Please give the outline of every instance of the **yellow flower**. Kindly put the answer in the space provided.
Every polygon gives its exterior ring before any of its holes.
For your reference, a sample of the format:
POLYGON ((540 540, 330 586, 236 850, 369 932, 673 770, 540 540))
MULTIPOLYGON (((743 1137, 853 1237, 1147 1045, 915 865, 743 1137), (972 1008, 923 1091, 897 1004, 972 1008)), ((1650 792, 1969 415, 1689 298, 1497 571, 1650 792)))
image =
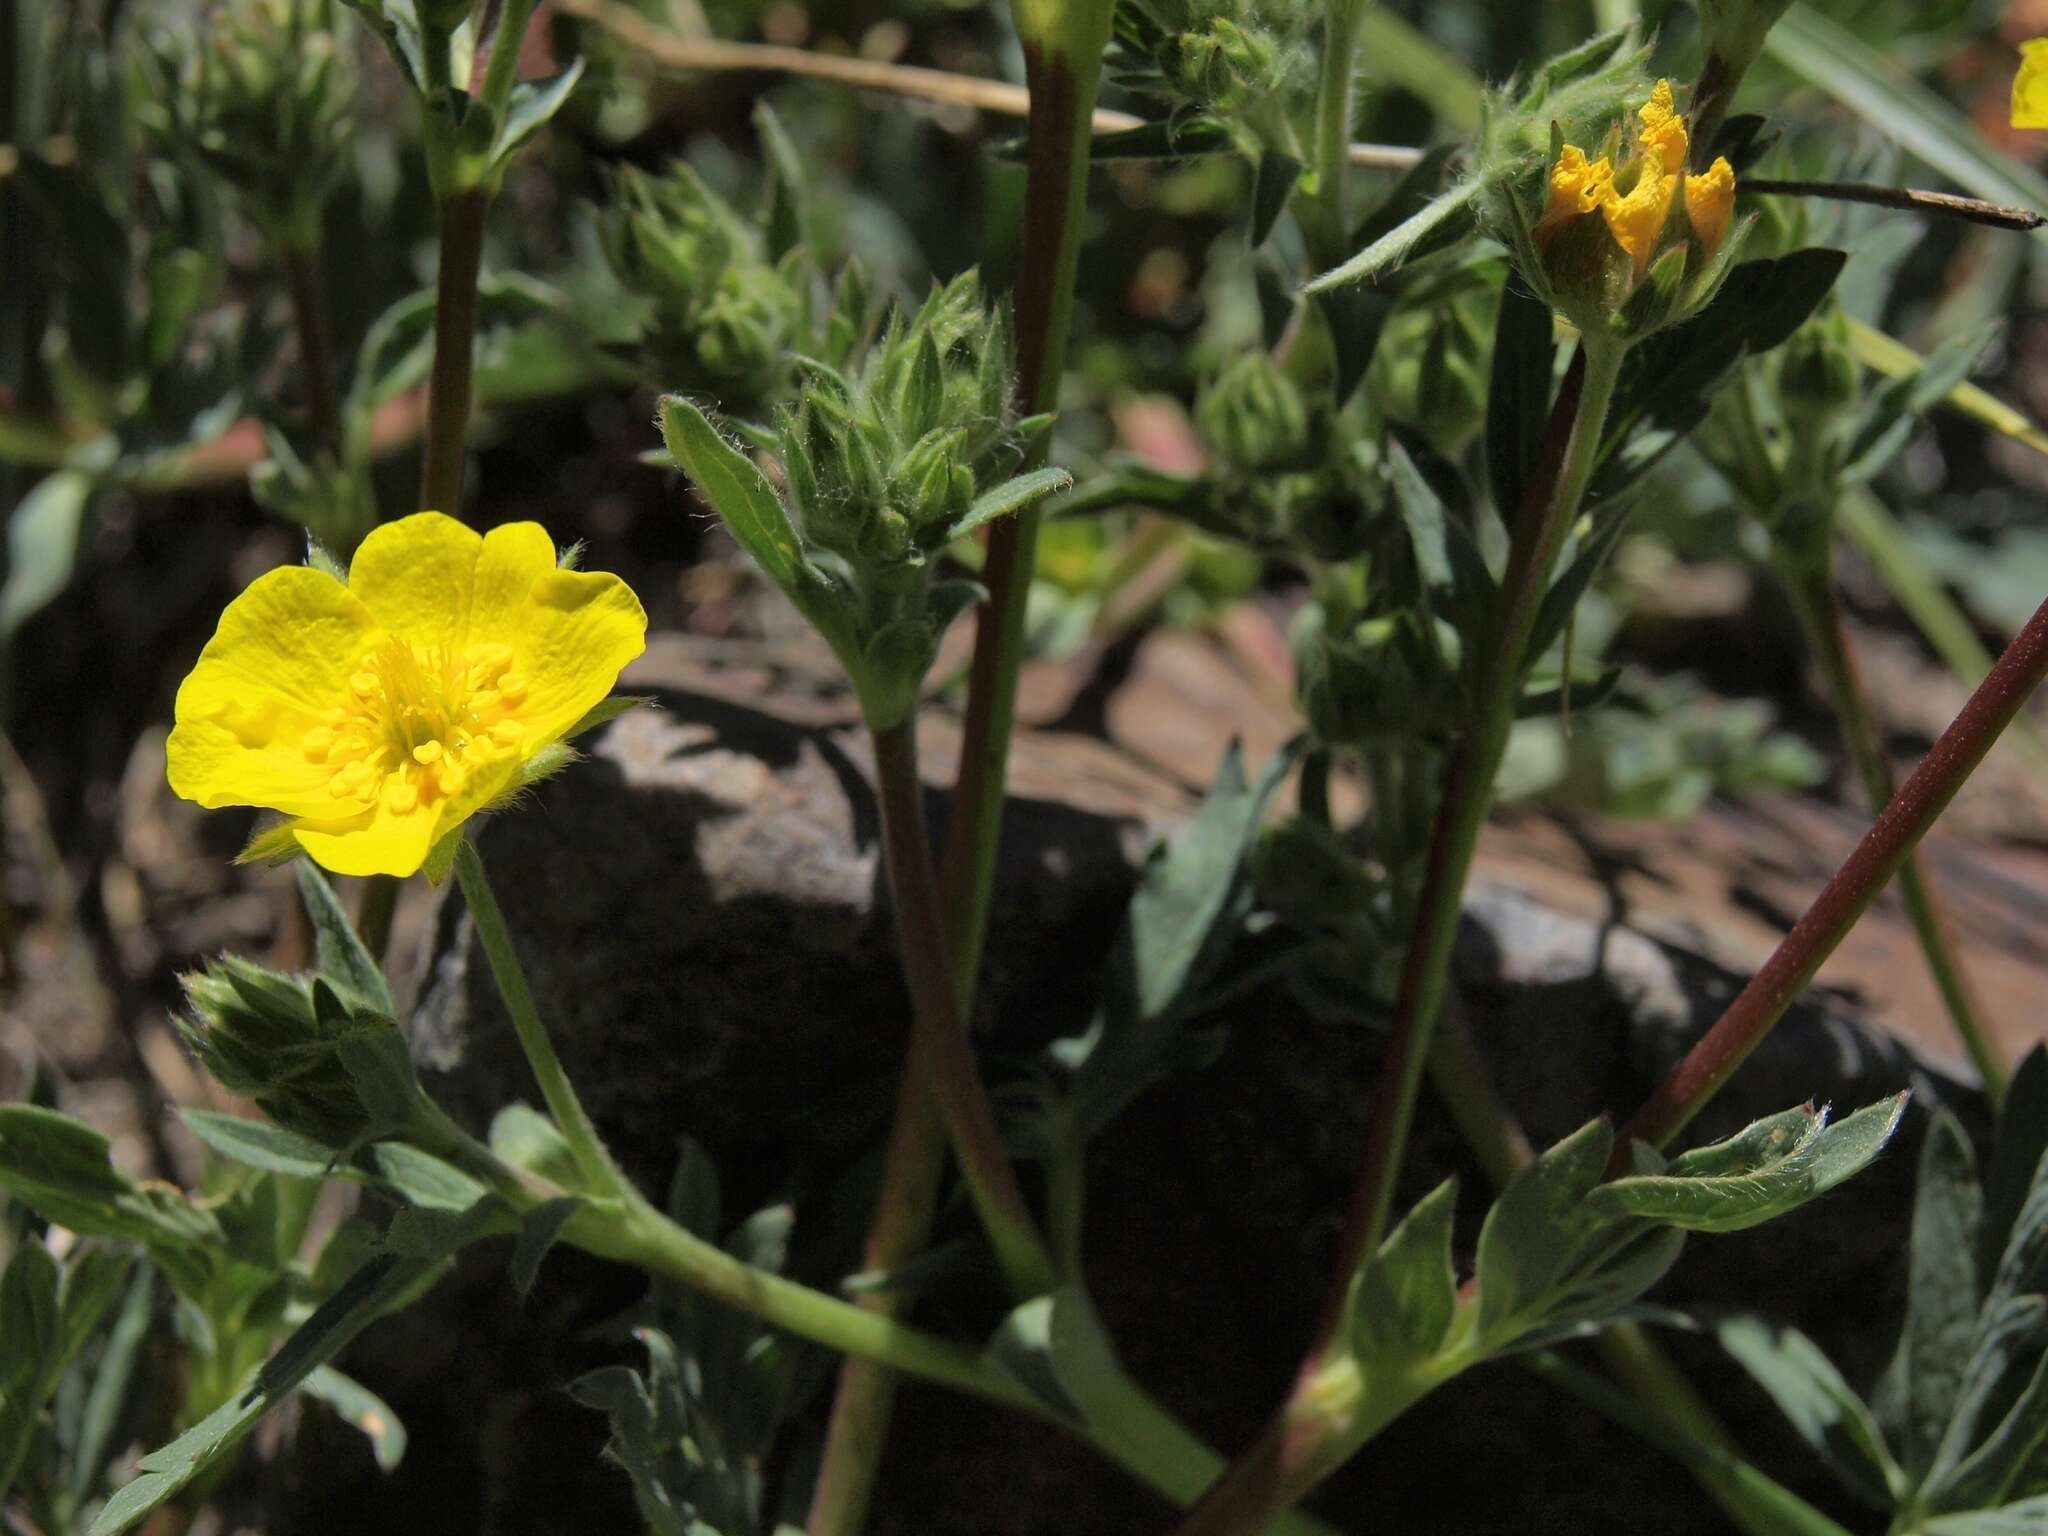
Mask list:
POLYGON ((1593 211, 1612 195, 1613 168, 1607 156, 1590 163, 1580 147, 1565 144, 1551 173, 1549 203, 1533 234, 1540 248, 1564 225, 1579 215, 1593 211))
POLYGON ((562 739, 611 689, 621 668, 644 649, 646 616, 633 592, 615 575, 561 570, 546 531, 532 522, 500 526, 484 536, 439 513, 423 512, 373 530, 353 557, 347 584, 311 567, 278 568, 260 577, 232 603, 178 693, 167 757, 173 791, 208 808, 247 804, 284 812, 296 841, 319 863, 336 873, 407 875, 418 870, 437 841, 519 783, 524 764, 562 739))
POLYGON ((2010 112, 2011 126, 2024 129, 2048 128, 2048 38, 2035 38, 2021 43, 2022 60, 2013 83, 2010 112))
POLYGON ((1726 236, 1732 220, 1735 180, 1732 167, 1725 157, 1717 157, 1705 172, 1688 176, 1683 183, 1683 198, 1688 221, 1695 237, 1705 252, 1710 254, 1718 249, 1726 236))
POLYGON ((1638 112, 1639 131, 1638 140, 1645 151, 1658 153, 1664 165, 1675 169, 1684 165, 1690 147, 1686 120, 1675 109, 1669 80, 1660 79, 1649 98, 1638 112))
POLYGON ((1646 150, 1634 186, 1627 195, 1619 195, 1611 187, 1599 206, 1615 242, 1632 258, 1634 277, 1640 281, 1661 236, 1668 216, 1677 177, 1665 170, 1662 155, 1654 149, 1646 150))

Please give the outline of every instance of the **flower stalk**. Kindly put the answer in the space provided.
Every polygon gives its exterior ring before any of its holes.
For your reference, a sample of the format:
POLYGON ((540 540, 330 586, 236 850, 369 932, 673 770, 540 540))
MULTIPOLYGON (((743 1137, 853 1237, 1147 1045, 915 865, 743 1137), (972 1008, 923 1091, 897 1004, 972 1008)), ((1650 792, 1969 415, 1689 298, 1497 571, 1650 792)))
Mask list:
POLYGON ((484 223, 490 199, 483 189, 467 188, 439 198, 439 264, 437 270, 434 345, 428 393, 427 421, 422 458, 420 508, 458 514, 461 504, 467 429, 471 414, 478 289, 484 223))
POLYGON ((1626 1148, 1632 1138, 1662 1148, 1698 1113, 1770 1031, 1920 841, 2048 672, 2048 603, 2043 604, 2009 645, 1955 719, 1876 818, 1876 822, 1759 971, 1719 1019, 1674 1068, 1616 1138, 1616 1148, 1626 1148))

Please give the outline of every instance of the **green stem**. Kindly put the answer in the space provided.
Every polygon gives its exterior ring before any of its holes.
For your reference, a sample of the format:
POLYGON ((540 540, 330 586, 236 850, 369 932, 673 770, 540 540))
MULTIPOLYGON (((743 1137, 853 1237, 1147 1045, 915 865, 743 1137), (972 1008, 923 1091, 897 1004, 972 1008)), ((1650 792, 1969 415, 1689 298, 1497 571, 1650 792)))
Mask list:
MULTIPOLYGON (((1874 813, 1882 811, 1896 792, 1895 778, 1856 671, 1831 573, 1832 538, 1824 532, 1810 542, 1816 547, 1804 558, 1780 545, 1774 564, 1816 658, 1845 745, 1874 813)), ((2007 1072, 1984 1027, 1981 1005, 1960 962, 1951 931, 1917 848, 1900 867, 1898 878, 1903 902, 1956 1034, 1979 1071, 1986 1094, 1995 1109, 2003 1099, 2007 1072)))
MULTIPOLYGON (((1071 0, 1071 9, 1100 11, 1100 31, 1062 50, 1027 41, 1024 57, 1030 96, 1026 206, 1015 299, 1020 401, 1027 414, 1056 409, 1069 330, 1085 209, 1089 139, 1110 7, 1099 0, 1071 0)), ((1018 678, 1024 653, 1024 627, 1041 513, 1033 507, 991 526, 982 577, 991 597, 978 616, 960 756, 942 869, 945 909, 953 918, 954 967, 963 998, 973 995, 992 891, 1018 678)), ((1026 470, 1042 462, 1050 443, 1041 435, 1026 470)))
POLYGON ((1045 1293, 1056 1283, 1050 1256, 1006 1155, 993 1110, 978 1076, 960 1019, 922 808, 922 787, 918 776, 914 718, 873 732, 886 865, 912 1000, 917 1060, 929 1074, 934 1096, 972 1198, 1002 1266, 1020 1300, 1045 1293))
MULTIPOLYGON (((485 69, 481 89, 473 89, 472 95, 493 113, 493 122, 502 121, 517 75, 525 32, 538 0, 504 0, 496 27, 480 43, 482 57, 477 60, 485 69)), ((475 65, 470 78, 475 82, 475 65)))
POLYGON ((484 221, 490 197, 483 189, 469 188, 445 194, 438 203, 440 252, 436 284, 435 324, 420 498, 421 509, 460 515, 467 430, 471 412, 477 299, 484 221))
POLYGON ((497 986, 549 1112, 564 1137, 587 1188, 600 1195, 623 1196, 632 1188, 614 1163, 569 1080, 540 1017, 515 946, 478 853, 465 835, 456 854, 455 872, 497 986))
POLYGON ((1623 1393, 1596 1375, 1570 1363, 1548 1350, 1526 1357, 1524 1363, 1539 1376, 1583 1399, 1617 1424, 1643 1437, 1685 1465, 1706 1486, 1727 1494, 1722 1507, 1754 1536, 1849 1536, 1847 1530, 1717 1442, 1702 1438, 1675 1408, 1681 1401, 1645 1395, 1639 1387, 1664 1378, 1653 1372, 1646 1375, 1635 1393, 1623 1393))
MULTIPOLYGON (((967 707, 941 880, 944 894, 938 953, 946 958, 945 1012, 956 1020, 972 1008, 992 888, 1029 588, 1040 517, 1034 507, 991 528, 982 576, 992 598, 978 616, 967 707)), ((1022 408, 1033 414, 1056 406, 1072 307, 1087 180, 1087 143, 1111 8, 1104 0, 1072 0, 1071 34, 1062 49, 1033 34, 1025 49, 1029 96, 1027 207, 1015 300, 1022 408)), ((928 1233, 946 1149, 939 1095, 925 1086, 942 1075, 921 1024, 897 1103, 867 1256, 870 1267, 893 1267, 919 1250, 928 1233)), ((889 1373, 849 1359, 838 1383, 807 1528, 812 1536, 851 1536, 861 1526, 892 1407, 894 1384, 889 1373)), ((1013 1249, 1005 1265, 1014 1282, 1052 1267, 1019 1196, 1014 1212, 997 1211, 990 1238, 1013 1249)), ((913 869, 929 874, 913 747, 898 773, 908 784, 891 791, 881 736, 875 743, 883 796, 908 800, 897 820, 914 811, 917 847, 913 869)), ((939 1049, 964 1059, 967 1042, 953 1023, 939 1049)), ((987 1218, 991 1187, 969 1169, 968 1181, 987 1218)), ((986 1101, 969 1064, 963 1089, 986 1110, 986 1101)), ((1004 1183, 1015 1186, 998 1140, 993 1146, 1004 1183)), ((1037 463, 1050 446, 1040 437, 1037 463)), ((906 927, 906 966, 912 963, 906 927)))
MULTIPOLYGON (((1039 1400, 987 1356, 884 1314, 746 1263, 683 1228, 627 1186, 620 1197, 590 1200, 565 1224, 560 1238, 572 1246, 675 1282, 814 1343, 1039 1419, 1058 1423, 1039 1400)), ((1096 1403, 1114 1405, 1117 1412, 1098 1412, 1076 1434, 1169 1500, 1185 1505, 1224 1467, 1223 1459, 1120 1379, 1098 1385, 1096 1403)), ((421 1099, 410 1138, 484 1182, 519 1216, 566 1193, 540 1176, 507 1164, 429 1100, 421 1099)), ((1272 1536, 1337 1536, 1330 1527, 1310 1516, 1290 1511, 1273 1522, 1272 1536)))
POLYGON ((1317 209, 1316 258, 1320 270, 1334 267, 1349 254, 1350 234, 1346 195, 1359 23, 1365 0, 1328 0, 1314 143, 1317 209))
POLYGON ((1352 1403, 1330 1406, 1325 1368, 1345 1318, 1352 1277, 1383 1238, 1444 991, 1466 878, 1508 741, 1531 639, 1556 559, 1590 481, 1625 347, 1591 335, 1583 341, 1554 406, 1502 584, 1505 607, 1483 653, 1487 657, 1469 729, 1452 756, 1432 833, 1428 864, 1373 1104, 1367 1143, 1314 1340, 1298 1372, 1295 1387, 1254 1448, 1238 1461, 1180 1529, 1179 1536, 1220 1536, 1241 1530, 1300 1497, 1337 1467, 1389 1416, 1433 1384, 1415 1383, 1410 1397, 1393 1390, 1373 1392, 1375 1417, 1365 1422, 1352 1403))
MULTIPOLYGON (((1636 1323, 1621 1323, 1604 1330, 1596 1341, 1610 1372, 1629 1386, 1642 1406, 1670 1421, 1663 1434, 1649 1437, 1677 1454, 1711 1498, 1747 1536, 1786 1536, 1788 1528, 1779 1515, 1786 1500, 1803 1509, 1805 1505, 1742 1460, 1735 1442, 1688 1379, 1651 1336, 1636 1323), (1761 1482, 1778 1496, 1772 1508, 1758 1498, 1755 1484, 1761 1482)), ((1534 1160, 1534 1150, 1515 1114, 1498 1093, 1490 1071, 1467 1026, 1458 992, 1453 987, 1446 995, 1443 1017, 1430 1061, 1430 1082, 1497 1191, 1534 1160)))

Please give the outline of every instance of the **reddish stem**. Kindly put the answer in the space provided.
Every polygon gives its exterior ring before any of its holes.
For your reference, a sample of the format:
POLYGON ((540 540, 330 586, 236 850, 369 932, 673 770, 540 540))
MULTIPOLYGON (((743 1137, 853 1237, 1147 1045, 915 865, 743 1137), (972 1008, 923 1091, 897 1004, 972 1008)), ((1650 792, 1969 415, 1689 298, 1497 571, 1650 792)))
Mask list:
POLYGON ((1616 1139, 1616 1158, 1623 1158, 1631 1137, 1662 1147, 1688 1123, 1765 1037, 1916 846, 2048 672, 2048 603, 2044 603, 2010 644, 1955 719, 1874 822, 1873 826, 1769 959, 1719 1019, 1674 1068, 1616 1139))

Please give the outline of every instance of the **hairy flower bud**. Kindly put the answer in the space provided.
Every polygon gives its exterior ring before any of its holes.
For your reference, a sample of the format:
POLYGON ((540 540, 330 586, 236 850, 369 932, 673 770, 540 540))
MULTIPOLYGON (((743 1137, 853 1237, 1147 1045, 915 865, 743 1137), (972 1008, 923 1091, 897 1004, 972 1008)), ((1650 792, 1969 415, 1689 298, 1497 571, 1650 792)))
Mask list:
POLYGON ((1203 390, 1196 407, 1196 426, 1210 452, 1236 469, 1254 472, 1298 464, 1310 446, 1309 408, 1298 386, 1260 349, 1235 360, 1203 390))

